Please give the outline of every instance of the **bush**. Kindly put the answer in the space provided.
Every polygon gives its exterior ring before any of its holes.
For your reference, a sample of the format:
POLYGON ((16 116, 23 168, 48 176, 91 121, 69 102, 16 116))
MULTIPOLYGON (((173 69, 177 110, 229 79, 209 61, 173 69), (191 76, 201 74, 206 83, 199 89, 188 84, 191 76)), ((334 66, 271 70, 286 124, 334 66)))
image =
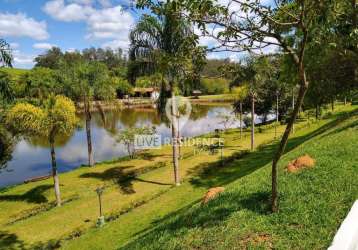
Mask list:
POLYGON ((201 89, 204 95, 205 94, 210 94, 208 95, 216 94, 220 94, 229 93, 229 81, 223 78, 211 79, 205 78, 201 80, 201 89))
POLYGON ((133 90, 133 88, 126 79, 120 78, 115 78, 116 84, 117 95, 120 97, 124 97, 122 96, 132 94, 133 90))

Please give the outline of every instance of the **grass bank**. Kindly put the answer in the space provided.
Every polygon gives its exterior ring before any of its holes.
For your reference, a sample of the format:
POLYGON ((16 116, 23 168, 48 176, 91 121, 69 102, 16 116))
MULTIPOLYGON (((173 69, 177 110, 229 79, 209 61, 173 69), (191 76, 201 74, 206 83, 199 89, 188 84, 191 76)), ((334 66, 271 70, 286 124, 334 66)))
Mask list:
MULTIPOLYGON (((303 133, 290 139, 288 152, 282 159, 279 170, 280 210, 277 214, 271 214, 269 205, 270 193, 270 164, 264 163, 269 159, 275 144, 268 144, 246 158, 235 160, 225 168, 236 168, 238 172, 242 171, 246 168, 254 168, 262 166, 250 175, 244 175, 226 186, 227 191, 217 199, 205 206, 197 204, 191 204, 153 223, 147 231, 140 232, 132 237, 126 244, 116 245, 122 249, 327 249, 332 241, 337 230, 353 203, 358 197, 358 157, 357 153, 358 143, 358 113, 351 117, 344 117, 340 120, 327 123, 318 129, 309 133, 303 133), (312 169, 304 170, 296 174, 291 174, 285 171, 288 162, 304 154, 310 154, 316 161, 316 166, 312 169)), ((217 180, 219 175, 211 174, 204 179, 217 180)))
POLYGON ((213 102, 220 103, 220 102, 227 103, 232 103, 234 100, 233 96, 229 94, 222 94, 220 95, 207 95, 199 96, 198 98, 192 97, 190 97, 190 101, 193 103, 209 103, 213 102))
MULTIPOLYGON (((52 188, 52 180, 37 182, 5 189, 0 191, 0 248, 13 249, 31 248, 62 247, 70 249, 112 249, 127 243, 137 237, 150 237, 147 230, 156 230, 167 223, 167 218, 173 218, 172 214, 180 214, 188 208, 193 209, 198 206, 192 207, 210 186, 227 185, 253 173, 257 170, 263 168, 267 169, 275 148, 275 144, 267 144, 274 138, 274 129, 270 128, 257 133, 257 145, 263 145, 254 152, 249 154, 243 154, 249 147, 248 131, 241 141, 237 130, 231 130, 222 135, 225 139, 224 162, 220 162, 220 155, 212 155, 205 153, 194 155, 193 148, 183 148, 183 158, 181 162, 181 174, 184 181, 182 186, 173 188, 172 183, 171 148, 166 146, 159 150, 147 151, 137 159, 131 160, 125 159, 99 164, 92 168, 84 167, 68 173, 61 174, 60 179, 62 195, 65 204, 59 208, 54 207, 54 196, 52 188), (110 221, 103 229, 96 229, 95 225, 98 214, 98 199, 94 190, 99 186, 106 186, 103 198, 105 216, 110 221)), ((298 123, 297 130, 290 142, 290 150, 324 130, 337 119, 337 113, 323 120, 309 125, 305 122, 298 123)), ((340 107, 342 112, 348 112, 356 107, 340 107)), ((283 132, 284 126, 279 126, 279 131, 283 132)), ((258 182, 264 177, 268 179, 269 175, 263 175, 258 182)))

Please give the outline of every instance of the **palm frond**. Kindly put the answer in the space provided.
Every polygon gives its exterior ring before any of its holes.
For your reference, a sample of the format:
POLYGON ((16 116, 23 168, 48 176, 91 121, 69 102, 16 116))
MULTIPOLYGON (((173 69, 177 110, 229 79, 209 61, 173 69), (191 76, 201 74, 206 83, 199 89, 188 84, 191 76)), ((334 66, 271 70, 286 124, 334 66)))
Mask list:
POLYGON ((4 39, 0 39, 0 66, 3 67, 5 66, 12 67, 12 61, 13 59, 11 50, 10 46, 4 39))

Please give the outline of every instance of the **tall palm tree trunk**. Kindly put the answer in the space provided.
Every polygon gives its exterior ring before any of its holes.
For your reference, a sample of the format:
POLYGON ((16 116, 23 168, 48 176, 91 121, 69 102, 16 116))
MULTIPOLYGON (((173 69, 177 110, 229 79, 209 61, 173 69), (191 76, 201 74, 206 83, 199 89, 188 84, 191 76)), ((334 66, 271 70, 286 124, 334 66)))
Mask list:
POLYGON ((54 138, 50 138, 51 155, 52 165, 52 174, 54 182, 54 187, 56 199, 57 206, 61 206, 60 188, 59 181, 58 173, 57 169, 56 158, 54 142, 54 138))
POLYGON ((242 107, 243 105, 241 100, 239 104, 240 106, 240 112, 239 116, 240 124, 240 139, 242 139, 243 128, 242 125, 243 125, 242 122, 242 107))
POLYGON ((251 103, 251 124, 252 122, 251 127, 251 149, 253 152, 255 145, 255 98, 254 94, 252 94, 251 103))
POLYGON ((277 138, 277 128, 279 120, 279 96, 277 92, 276 97, 276 118, 275 133, 275 138, 277 138))
POLYGON ((175 96, 172 86, 171 89, 172 96, 171 101, 171 113, 172 117, 171 121, 172 133, 172 141, 173 159, 174 173, 175 185, 178 186, 180 185, 179 166, 179 146, 177 126, 177 114, 175 96))
POLYGON ((88 99, 85 99, 84 103, 86 120, 86 132, 87 138, 88 156, 88 165, 92 167, 94 164, 94 158, 92 145, 91 128, 91 117, 89 101, 88 99))

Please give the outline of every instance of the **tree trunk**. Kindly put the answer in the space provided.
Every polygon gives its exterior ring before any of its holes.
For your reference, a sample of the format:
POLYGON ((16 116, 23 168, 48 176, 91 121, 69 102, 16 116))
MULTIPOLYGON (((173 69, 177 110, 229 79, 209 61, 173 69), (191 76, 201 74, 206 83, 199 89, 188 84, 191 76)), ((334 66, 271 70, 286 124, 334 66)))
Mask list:
POLYGON ((344 100, 344 105, 347 105, 347 97, 345 95, 344 100))
POLYGON ((177 113, 175 97, 173 87, 171 87, 172 98, 171 99, 171 113, 172 117, 171 121, 172 133, 172 143, 173 157, 174 175, 175 185, 178 186, 180 185, 179 166, 179 149, 178 134, 176 126, 177 126, 177 113))
POLYGON ((57 169, 56 158, 54 142, 54 138, 50 138, 51 155, 52 165, 52 174, 54 182, 54 187, 56 199, 57 206, 61 206, 60 188, 59 181, 58 173, 57 169))
MULTIPOLYGON (((294 89, 292 92, 292 112, 294 112, 295 106, 295 102, 294 89)), ((295 125, 293 122, 292 129, 293 134, 295 131, 295 125)))
POLYGON ((288 140, 290 133, 292 130, 295 121, 303 103, 304 98, 308 88, 308 83, 306 77, 305 71, 302 64, 300 70, 300 74, 301 82, 297 102, 294 109, 290 120, 288 123, 277 151, 273 159, 272 168, 272 195, 271 206, 272 212, 278 212, 278 172, 277 165, 279 161, 285 150, 288 140))
POLYGON ((239 106, 240 104, 240 117, 239 115, 240 123, 240 139, 242 139, 243 128, 242 125, 243 125, 242 122, 242 115, 243 117, 242 112, 242 107, 243 105, 241 100, 239 106))
POLYGON ((252 151, 254 150, 254 146, 255 140, 254 142, 255 132, 255 97, 256 96, 252 95, 251 108, 251 120, 252 118, 251 123, 252 123, 251 126, 251 149, 252 151))
POLYGON ((276 98, 276 118, 275 133, 275 138, 277 138, 277 128, 279 120, 279 97, 277 93, 276 98))
POLYGON ((334 111, 335 107, 335 101, 333 97, 332 99, 331 106, 331 110, 334 111))
POLYGON ((319 106, 320 105, 316 104, 316 120, 318 120, 319 116, 319 106))
POLYGON ((178 156, 180 160, 182 156, 181 153, 181 143, 180 138, 181 140, 180 133, 180 118, 178 115, 177 122, 178 125, 177 130, 178 146, 178 156))
POLYGON ((91 114, 90 109, 89 100, 85 100, 84 105, 85 109, 86 123, 86 133, 87 137, 88 155, 88 165, 92 167, 93 165, 94 167, 94 158, 92 145, 91 128, 91 114))

